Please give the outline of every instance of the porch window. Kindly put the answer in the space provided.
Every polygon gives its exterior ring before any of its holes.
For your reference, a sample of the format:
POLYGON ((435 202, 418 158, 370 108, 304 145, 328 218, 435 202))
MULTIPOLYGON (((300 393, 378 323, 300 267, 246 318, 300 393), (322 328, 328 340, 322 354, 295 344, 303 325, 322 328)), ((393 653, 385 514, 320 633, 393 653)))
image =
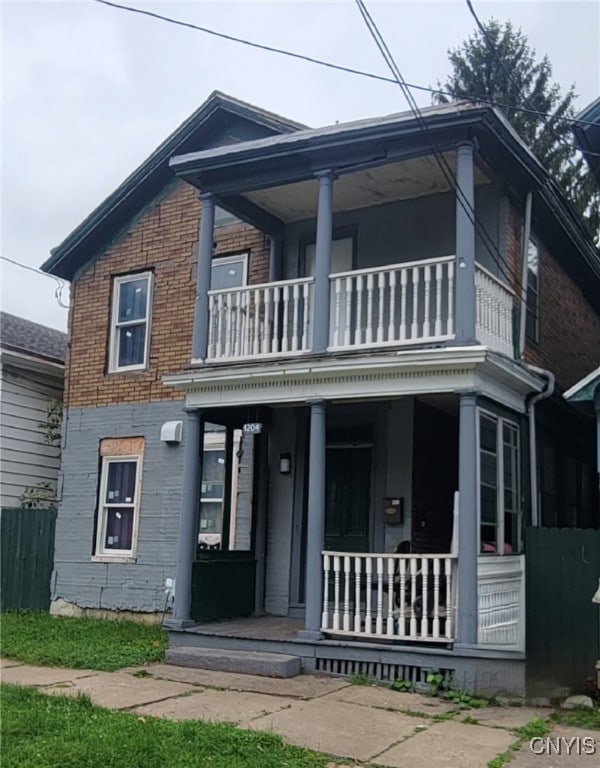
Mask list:
POLYGON ((528 243, 527 260, 526 310, 525 325, 526 340, 535 343, 539 343, 539 249, 537 243, 531 238, 528 243))
POLYGON ((102 465, 99 500, 96 545, 96 555, 133 556, 135 549, 137 519, 139 512, 139 482, 141 462, 141 456, 122 456, 110 457, 104 456, 102 460, 102 465))
POLYGON ((520 471, 519 426, 510 421, 486 412, 480 412, 479 429, 480 462, 479 469, 480 491, 480 549, 482 553, 509 554, 519 553, 521 546, 520 471))
POLYGON ((246 285, 247 279, 247 270, 248 254, 244 253, 230 256, 218 257, 214 257, 212 261, 211 272, 211 290, 223 290, 240 287, 246 285))
POLYGON ((114 278, 113 290, 109 371, 118 372, 143 369, 147 367, 150 329, 151 283, 152 274, 149 272, 114 278))

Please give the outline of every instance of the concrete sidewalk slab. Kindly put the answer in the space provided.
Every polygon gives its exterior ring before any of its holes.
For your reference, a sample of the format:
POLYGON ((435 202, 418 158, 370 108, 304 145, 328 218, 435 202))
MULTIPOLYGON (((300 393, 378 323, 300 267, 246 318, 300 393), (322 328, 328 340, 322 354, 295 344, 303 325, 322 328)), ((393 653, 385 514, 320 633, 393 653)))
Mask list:
POLYGON ((515 740, 515 736, 505 730, 476 725, 468 725, 452 721, 438 722, 407 740, 378 755, 375 762, 379 765, 395 768, 460 768, 483 768, 492 759, 506 750, 515 740))
POLYGON ((237 724, 245 724, 265 715, 270 714, 290 706, 293 700, 257 693, 210 690, 206 689, 198 693, 138 707, 134 710, 136 714, 179 720, 194 719, 217 722, 225 722, 237 724))
POLYGON ((542 743, 538 740, 532 745, 538 754, 531 749, 529 740, 525 742, 510 764, 510 768, 597 768, 600 764, 600 732, 564 726, 555 726, 548 736, 554 746, 550 745, 546 742, 542 743), (570 742, 571 755, 568 747, 570 742), (559 749, 561 754, 556 754, 559 749), (585 737, 589 740, 584 742, 585 737))
POLYGON ((2 671, 2 682, 26 686, 31 686, 42 687, 73 682, 80 678, 91 677, 98 673, 94 670, 84 670, 44 667, 22 664, 8 667, 2 671))
POLYGON ((69 695, 77 695, 81 693, 89 695, 94 704, 116 710, 127 709, 176 696, 195 690, 194 686, 175 682, 157 680, 150 678, 135 678, 131 675, 118 672, 113 673, 97 673, 91 677, 73 680, 69 688, 49 688, 44 692, 69 695))
MULTIPOLYGON (((516 707, 490 707, 476 709, 464 710, 464 716, 469 716, 476 720, 479 724, 508 729, 512 729, 524 726, 535 718, 548 718, 552 711, 548 708, 516 707)), ((462 719, 462 713, 457 719, 462 719)))
POLYGON ((327 695, 327 700, 342 701, 363 706, 402 711, 418 712, 430 715, 442 714, 453 711, 458 709, 456 704, 429 696, 415 693, 398 692, 382 686, 355 686, 351 685, 327 695))
POLYGON ((341 757, 350 757, 362 762, 366 762, 383 752, 399 740, 411 736, 417 727, 428 722, 425 720, 382 710, 368 713, 362 706, 322 698, 304 702, 297 701, 289 708, 245 724, 251 729, 273 731, 290 743, 341 757))
POLYGON ((296 677, 284 679, 268 678, 252 675, 173 666, 160 664, 126 670, 132 673, 142 670, 155 678, 170 680, 205 686, 211 688, 221 688, 297 698, 309 699, 316 698, 341 689, 351 687, 347 680, 307 675, 300 675, 296 677))

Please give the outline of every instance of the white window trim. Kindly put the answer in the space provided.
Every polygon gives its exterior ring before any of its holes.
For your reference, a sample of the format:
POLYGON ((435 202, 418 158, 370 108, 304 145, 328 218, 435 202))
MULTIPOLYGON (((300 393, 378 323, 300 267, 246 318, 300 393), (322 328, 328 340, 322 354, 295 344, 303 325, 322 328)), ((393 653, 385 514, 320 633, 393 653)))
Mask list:
POLYGON ((503 427, 506 423, 517 431, 517 453, 516 472, 517 498, 519 523, 521 524, 523 512, 522 506, 521 447, 521 434, 520 425, 515 421, 483 408, 477 408, 477 477, 478 545, 478 552, 480 556, 492 555, 511 556, 522 554, 523 541, 520 533, 518 551, 505 554, 504 549, 505 518, 504 495, 504 462, 503 439, 503 427), (496 443, 497 469, 497 511, 495 553, 485 553, 481 551, 481 444, 480 427, 482 415, 494 420, 497 424, 496 443))
POLYGON ((235 254, 230 254, 222 256, 216 255, 212 257, 211 266, 211 271, 213 265, 224 265, 242 262, 243 268, 243 275, 242 286, 246 286, 248 277, 248 252, 242 252, 235 254))
POLYGON ((109 373, 125 372, 139 370, 145 370, 148 366, 148 359, 151 328, 151 313, 153 284, 151 271, 138 273, 134 273, 114 278, 113 283, 111 318, 110 339, 109 373), (144 343, 144 359, 142 363, 125 366, 118 366, 119 329, 124 326, 141 324, 140 320, 118 323, 118 314, 120 291, 121 286, 125 283, 143 279, 147 279, 148 286, 147 291, 146 316, 145 320, 146 328, 144 343))
POLYGON ((134 562, 137 549, 137 544, 140 510, 142 463, 142 455, 116 455, 102 457, 101 478, 98 499, 96 540, 95 553, 91 560, 99 562, 134 562), (133 503, 109 504, 110 507, 134 507, 134 517, 132 529, 132 542, 131 549, 105 549, 104 545, 107 519, 105 512, 106 506, 106 488, 108 480, 108 469, 111 463, 122 462, 136 462, 136 477, 133 503))

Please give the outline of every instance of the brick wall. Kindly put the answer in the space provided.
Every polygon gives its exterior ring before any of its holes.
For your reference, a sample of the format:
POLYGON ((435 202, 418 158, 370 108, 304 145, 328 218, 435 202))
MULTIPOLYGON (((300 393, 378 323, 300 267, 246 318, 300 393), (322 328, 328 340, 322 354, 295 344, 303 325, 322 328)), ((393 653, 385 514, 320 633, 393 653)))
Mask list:
MULTIPOLYGON (((539 344, 526 343, 524 358, 526 362, 551 370, 555 375, 558 389, 563 392, 600 364, 600 317, 589 303, 579 287, 565 272, 544 244, 540 242, 539 249, 540 266, 539 279, 539 344)), ((513 208, 508 218, 507 255, 509 266, 513 274, 521 275, 521 216, 513 208)), ((515 280, 513 286, 517 292, 521 289, 515 280)))
MULTIPOLYGON (((178 372, 190 362, 195 288, 198 230, 201 207, 195 191, 183 183, 177 185, 151 208, 73 283, 72 287, 68 360, 64 401, 68 407, 78 407, 183 399, 183 393, 163 385, 161 376, 178 372), (125 373, 106 373, 112 287, 113 277, 147 269, 154 271, 149 366, 147 370, 125 373)), ((238 223, 215 228, 216 255, 249 251, 248 279, 251 284, 268 280, 268 243, 264 234, 245 224, 238 223)))

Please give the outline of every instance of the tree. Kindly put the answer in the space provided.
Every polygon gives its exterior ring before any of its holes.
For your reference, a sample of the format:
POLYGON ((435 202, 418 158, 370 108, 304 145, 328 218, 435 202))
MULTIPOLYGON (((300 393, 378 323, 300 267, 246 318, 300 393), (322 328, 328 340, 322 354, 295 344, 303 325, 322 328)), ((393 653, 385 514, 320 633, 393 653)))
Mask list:
MULTIPOLYGON (((463 98, 489 100, 505 105, 502 109, 513 126, 557 182, 583 221, 591 236, 598 239, 600 226, 600 197, 585 162, 574 146, 571 125, 575 115, 574 102, 576 95, 573 84, 563 95, 558 84, 552 82, 552 67, 546 54, 541 61, 536 61, 536 51, 530 47, 527 38, 520 29, 515 30, 509 20, 504 25, 493 18, 456 48, 447 52, 453 70, 444 84, 438 83, 440 90, 452 93, 455 99, 463 98), (515 109, 516 107, 547 114, 548 118, 515 109)), ((433 96, 435 103, 447 103, 452 99, 441 92, 433 96)))
MULTIPOLYGON (((62 403, 52 399, 46 411, 46 421, 39 423, 38 426, 42 434, 44 443, 55 449, 57 458, 60 458, 61 433, 63 414, 62 403)), ((41 481, 36 486, 26 488, 20 498, 20 508, 29 509, 42 507, 44 508, 55 509, 57 500, 57 490, 55 482, 41 481)))

